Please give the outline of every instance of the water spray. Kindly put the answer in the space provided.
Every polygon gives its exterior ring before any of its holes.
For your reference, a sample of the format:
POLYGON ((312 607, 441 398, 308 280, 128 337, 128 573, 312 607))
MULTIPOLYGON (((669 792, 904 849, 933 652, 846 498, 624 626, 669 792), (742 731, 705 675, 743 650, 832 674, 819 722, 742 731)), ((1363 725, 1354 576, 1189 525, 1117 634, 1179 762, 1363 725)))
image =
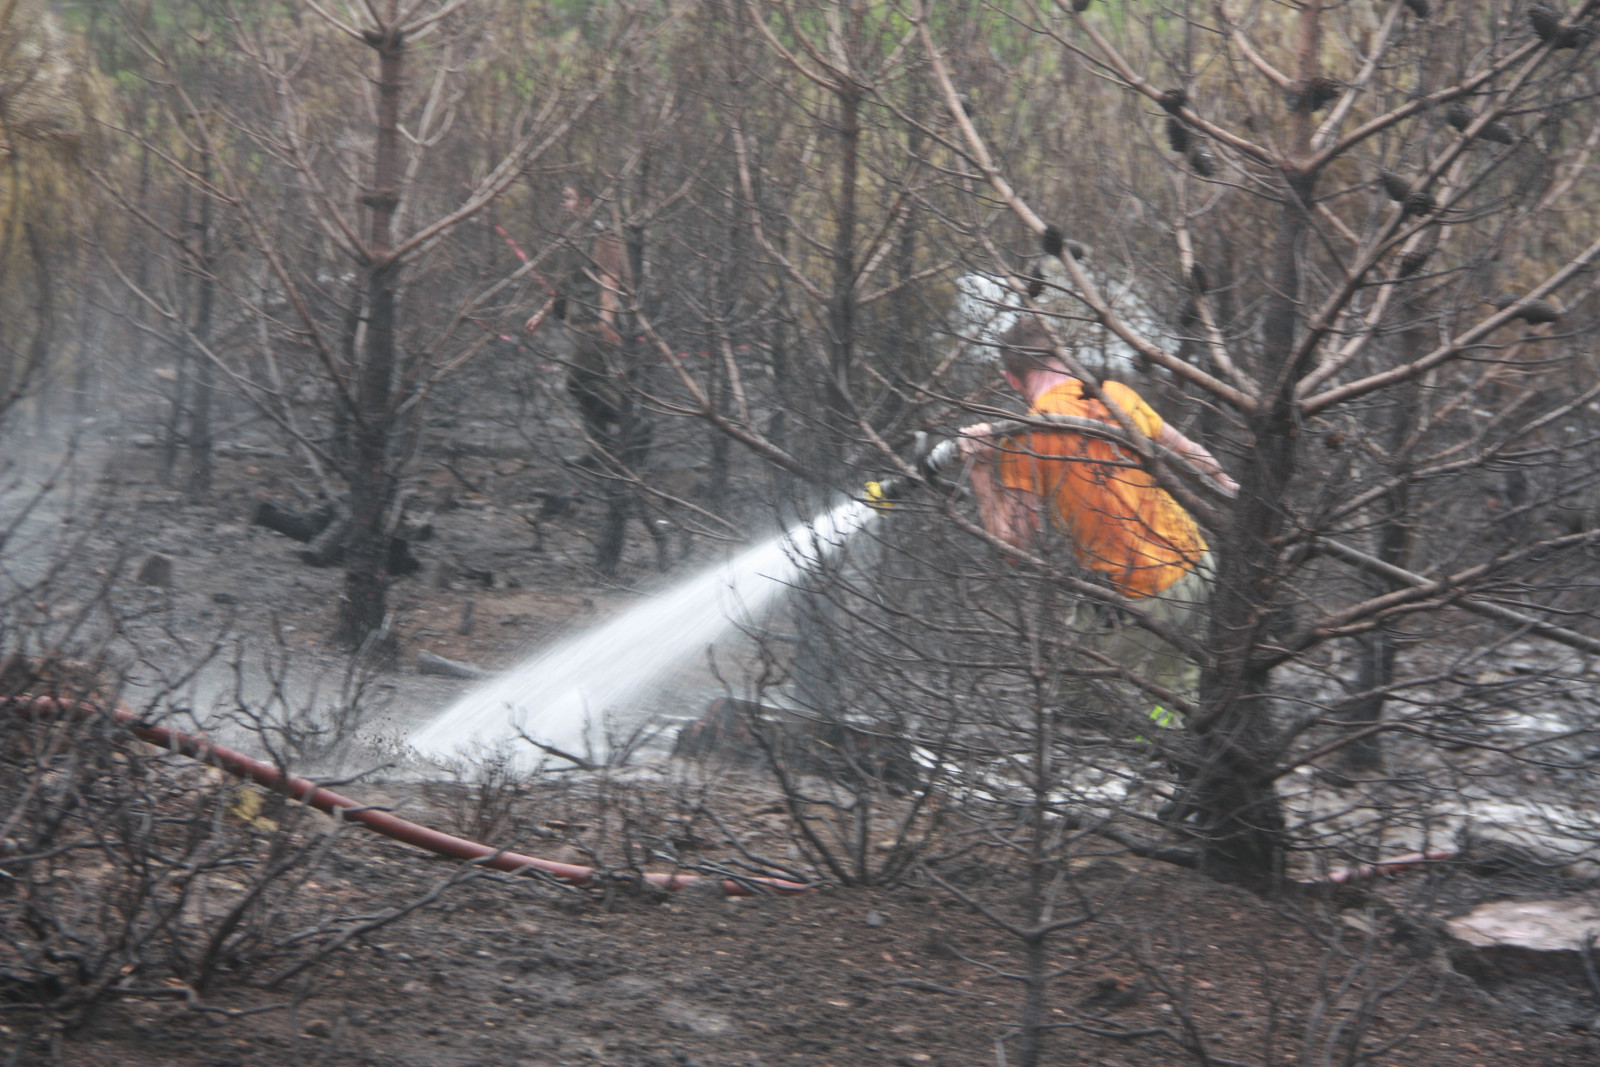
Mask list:
MULTIPOLYGON (((715 643, 740 619, 753 620, 793 584, 877 517, 921 488, 950 486, 944 477, 964 459, 959 438, 949 438, 926 450, 908 471, 865 483, 861 499, 844 501, 810 521, 799 523, 621 614, 618 618, 542 651, 466 695, 409 739, 423 756, 449 758, 505 743, 523 742, 579 765, 603 762, 593 748, 608 712, 637 705, 662 675, 715 643)), ((1072 432, 1108 441, 1136 455, 1164 465, 1219 499, 1233 499, 1237 492, 1216 482, 1182 455, 1148 438, 1135 438, 1114 424, 1078 416, 1042 415, 992 421, 986 434, 1001 437, 1037 429, 1072 432)), ((1457 595, 1456 606, 1590 653, 1600 652, 1600 641, 1507 608, 1457 595)), ((1447 589, 1441 582, 1401 570, 1338 542, 1316 538, 1319 549, 1357 567, 1415 587, 1447 589)))
POLYGON ((663 675, 715 643, 740 620, 753 620, 801 577, 879 515, 866 501, 846 500, 812 520, 799 523, 637 605, 611 621, 557 643, 470 692, 409 738, 411 746, 426 757, 450 758, 506 743, 527 742, 546 753, 579 765, 604 762, 604 755, 594 751, 608 711, 636 705, 663 675))
MULTIPOLYGON (((753 619, 799 579, 877 517, 923 486, 946 487, 940 476, 958 467, 963 458, 959 437, 940 441, 914 461, 914 474, 902 473, 866 483, 861 500, 846 500, 808 522, 802 522, 640 604, 611 621, 541 651, 466 695, 409 738, 411 746, 426 757, 448 758, 507 743, 524 742, 545 753, 581 766, 605 761, 594 750, 607 712, 636 705, 664 674, 716 642, 740 619, 753 619)), ((1069 415, 996 421, 989 432, 1002 435, 1034 428, 1065 429, 1128 444, 1119 427, 1069 415)), ((1175 466, 1201 478, 1183 458, 1151 442, 1142 442, 1175 466)))

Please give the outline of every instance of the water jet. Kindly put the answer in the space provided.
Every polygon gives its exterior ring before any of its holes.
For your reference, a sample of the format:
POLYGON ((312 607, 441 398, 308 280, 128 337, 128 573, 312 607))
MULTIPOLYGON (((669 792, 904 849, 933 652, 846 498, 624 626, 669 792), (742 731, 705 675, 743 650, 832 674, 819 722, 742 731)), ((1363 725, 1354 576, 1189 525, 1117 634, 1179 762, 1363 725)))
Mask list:
POLYGON ((587 762, 604 762, 603 738, 596 735, 604 715, 634 707, 661 674, 718 641, 738 620, 756 617, 782 594, 805 569, 815 565, 873 519, 878 512, 861 501, 847 500, 811 521, 798 523, 771 538, 705 570, 599 626, 540 650, 521 664, 468 693, 410 737, 411 747, 427 758, 449 757, 527 737, 546 751, 557 751, 587 762))

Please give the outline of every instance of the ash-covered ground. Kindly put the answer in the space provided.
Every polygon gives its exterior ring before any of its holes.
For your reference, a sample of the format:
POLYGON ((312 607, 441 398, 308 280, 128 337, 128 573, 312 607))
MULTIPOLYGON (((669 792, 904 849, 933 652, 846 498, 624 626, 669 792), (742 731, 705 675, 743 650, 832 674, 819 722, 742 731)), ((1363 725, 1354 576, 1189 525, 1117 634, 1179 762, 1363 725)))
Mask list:
MULTIPOLYGON (((540 646, 599 622, 725 554, 726 545, 673 531, 673 570, 657 571, 655 543, 633 522, 621 574, 605 581, 591 567, 596 494, 556 449, 530 463, 524 438, 488 422, 457 427, 450 463, 421 464, 407 481, 407 517, 434 530, 413 548, 424 566, 392 587, 392 647, 354 660, 329 644, 343 575, 302 563, 299 544, 250 522, 259 500, 310 506, 303 465, 263 432, 239 431, 219 451, 215 491, 199 502, 161 483, 161 448, 136 428, 86 430, 64 462, 61 435, 11 431, 5 489, 7 571, 28 593, 10 618, 33 648, 102 656, 125 679, 120 698, 132 708, 185 709, 178 721, 258 753, 266 746, 299 770, 354 780, 340 788, 361 800, 524 852, 610 867, 729 861, 741 849, 785 863, 798 858, 774 783, 758 770, 694 767, 665 759, 672 729, 745 680, 752 645, 735 634, 718 648, 717 668, 691 661, 612 729, 651 719, 666 731, 622 772, 535 774, 511 789, 499 821, 482 819, 483 778, 473 768, 429 768, 405 752, 405 736, 473 685, 417 672, 419 651, 494 669, 512 666, 540 646), (671 842, 666 851, 630 853, 630 843, 671 842), (170 574, 142 572, 155 555, 170 561, 170 574)), ((1020 943, 924 876, 893 890, 834 889, 800 898, 726 902, 704 893, 669 899, 622 887, 596 893, 486 875, 469 880, 276 984, 269 983, 327 937, 262 949, 197 1004, 182 997, 118 996, 70 1032, 38 1013, 9 1012, 0 1033, 18 1063, 237 1064, 957 1064, 991 1062, 1019 1012, 1020 943)), ((1531 979, 1488 988, 1459 974, 1444 937, 1412 916, 1456 914, 1481 901, 1549 889, 1512 865, 1441 865, 1356 896, 1266 903, 1190 873, 1107 850, 1079 871, 1096 919, 1053 941, 1053 1063, 1322 1063, 1363 1019, 1358 1044, 1384 1063, 1577 1065, 1594 1062, 1600 991, 1531 979)), ((278 914, 284 932, 380 914, 455 876, 449 862, 312 818, 266 831, 234 811, 232 833, 324 835, 329 843, 278 914)), ((1304 773, 1285 789, 1310 817, 1361 823, 1373 792, 1304 773)), ((1018 872, 1005 856, 980 850, 946 874, 979 900, 1015 904, 1018 872)), ((1482 810, 1392 829, 1394 847, 1454 838, 1462 818, 1528 826, 1521 814, 1482 810)), ((1593 785, 1552 774, 1507 803, 1572 806, 1593 785)), ((220 877, 203 909, 244 891, 249 879, 220 877)), ((1515 730, 1548 731, 1552 719, 1524 706, 1515 730)), ((169 757, 175 793, 198 772, 169 757)))

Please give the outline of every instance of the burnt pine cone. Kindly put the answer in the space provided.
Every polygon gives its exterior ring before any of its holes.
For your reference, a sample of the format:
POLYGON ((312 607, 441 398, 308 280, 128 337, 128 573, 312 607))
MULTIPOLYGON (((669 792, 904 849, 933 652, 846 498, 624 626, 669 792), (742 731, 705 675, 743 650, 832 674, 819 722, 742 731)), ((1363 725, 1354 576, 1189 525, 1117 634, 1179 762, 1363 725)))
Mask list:
POLYGON ((1564 27, 1560 24, 1565 16, 1563 12, 1550 5, 1542 3, 1533 3, 1528 10, 1528 21, 1541 42, 1553 44, 1554 49, 1573 49, 1584 43, 1588 35, 1577 27, 1564 27))
POLYGON ((1170 114, 1176 115, 1188 102, 1188 93, 1182 88, 1168 88, 1157 97, 1157 103, 1170 114))
POLYGON ((1217 158, 1206 144, 1197 141, 1191 147, 1188 153, 1188 160, 1193 171, 1202 177, 1210 178, 1215 175, 1218 164, 1217 158))
MULTIPOLYGON (((1502 122, 1491 122, 1479 132, 1479 139, 1504 145, 1513 145, 1517 138, 1514 129, 1502 122)), ((1458 101, 1451 104, 1445 114, 1446 122, 1456 130, 1464 132, 1474 119, 1474 114, 1466 104, 1458 101)))
POLYGON ((1092 0, 1072 0, 1072 6, 1074 11, 1078 13, 1082 13, 1089 7, 1092 0))
POLYGON ((1397 276, 1401 278, 1408 277, 1420 271, 1431 257, 1433 249, 1417 250, 1405 254, 1400 261, 1397 276))
POLYGON ((1431 9, 1429 0, 1405 0, 1405 4, 1418 20, 1424 21, 1428 20, 1431 14, 1431 9))
POLYGON ((1437 202, 1431 194, 1424 190, 1417 190, 1409 194, 1404 200, 1404 215, 1409 216, 1422 216, 1432 213, 1437 207, 1437 202))
POLYGON ((1181 154, 1188 152, 1191 141, 1188 129, 1178 118, 1169 116, 1166 122, 1166 134, 1169 145, 1173 152, 1181 154))
POLYGON ((1411 189, 1410 183, 1398 175, 1388 170, 1380 170, 1379 175, 1380 182, 1387 196, 1393 201, 1402 202, 1410 195, 1411 189))
POLYGON ((1049 224, 1040 236, 1042 250, 1048 254, 1059 258, 1062 254, 1064 237, 1060 228, 1053 224, 1049 224))
MULTIPOLYGON (((1529 300, 1514 317, 1532 325, 1537 325, 1557 322, 1563 313, 1554 305, 1542 299, 1529 300)), ((1517 303, 1521 298, 1510 294, 1499 297, 1494 303, 1496 310, 1503 311, 1517 303)))
POLYGON ((1499 122, 1493 122, 1484 127, 1479 136, 1483 140, 1505 145, 1513 145, 1517 139, 1515 131, 1505 123, 1499 122))
POLYGON ((1529 6, 1527 13, 1528 20, 1533 30, 1541 41, 1548 42, 1560 33, 1561 14, 1546 4, 1534 3, 1529 6))
POLYGON ((1338 98, 1343 92, 1343 84, 1335 79, 1317 76, 1302 86, 1297 86, 1289 92, 1289 105, 1292 110, 1313 113, 1326 107, 1338 98))
POLYGON ((1070 251, 1073 258, 1081 260, 1087 257, 1087 249, 1077 242, 1065 240, 1061 229, 1054 224, 1049 224, 1040 236, 1041 247, 1044 252, 1059 259, 1063 257, 1063 251, 1070 251))

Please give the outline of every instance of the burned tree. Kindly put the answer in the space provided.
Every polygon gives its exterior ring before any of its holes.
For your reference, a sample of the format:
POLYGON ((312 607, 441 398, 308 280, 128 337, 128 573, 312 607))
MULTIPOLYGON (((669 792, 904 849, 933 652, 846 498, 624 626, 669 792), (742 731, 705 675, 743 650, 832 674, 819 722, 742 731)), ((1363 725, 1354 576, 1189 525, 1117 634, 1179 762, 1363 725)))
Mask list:
POLYGON ((586 83, 574 90, 555 84, 517 99, 513 135, 492 146, 466 135, 457 120, 470 66, 459 63, 468 50, 492 65, 491 5, 448 2, 411 6, 394 1, 369 6, 354 22, 309 3, 308 18, 214 25, 248 61, 255 100, 188 80, 151 28, 130 16, 128 23, 165 79, 169 110, 191 128, 190 139, 206 167, 181 170, 179 176, 228 215, 254 260, 254 285, 234 283, 230 312, 256 322, 225 345, 207 338, 216 284, 205 243, 188 257, 189 269, 201 275, 201 317, 123 278, 212 369, 287 433, 318 476, 335 471, 347 488, 345 535, 339 549, 346 575, 336 629, 339 640, 354 647, 384 627, 400 476, 416 445, 421 407, 442 380, 485 348, 497 335, 490 321, 511 315, 506 303, 527 289, 538 259, 511 270, 485 271, 470 262, 471 246, 459 239, 463 226, 496 201, 566 135, 609 82, 624 54, 631 21, 624 10, 586 83), (319 380, 332 410, 305 413, 286 387, 290 370, 319 380), (360 97, 369 84, 373 93, 370 126, 322 105, 328 94, 360 97), (359 74, 340 58, 351 48, 365 49, 371 69, 359 74), (304 48, 312 62, 289 63, 285 49, 304 48), (313 428, 323 418, 333 425, 329 436, 313 428))
MULTIPOLYGON (((1552 208, 1577 193, 1554 160, 1586 158, 1564 135, 1588 82, 1568 58, 1593 14, 1589 4, 1550 25, 1483 31, 1464 10, 1412 22, 1403 4, 1381 5, 1373 15, 1311 3, 1285 15, 1192 15, 1243 74, 1198 76, 1211 53, 1154 20, 1112 24, 1090 9, 1040 21, 1068 66, 1088 68, 1122 89, 1153 153, 1160 129, 1177 152, 1203 137, 1222 158, 1220 167, 1168 166, 1168 192, 1126 169, 1127 195, 1162 207, 1161 226, 1128 260, 1152 291, 1177 282, 1189 309, 1178 328, 1193 356, 1180 357, 1069 255, 1058 288, 1070 312, 1035 310, 1070 356, 1077 318, 1101 324, 1198 402, 1226 414, 1219 442, 1243 488, 1232 502, 1190 490, 1154 456, 1131 453, 1201 519, 1220 561, 1197 700, 1182 706, 1191 752, 1180 758, 1205 869, 1262 889, 1277 884, 1292 849, 1310 844, 1291 828, 1280 786, 1296 767, 1350 748, 1358 765, 1376 766, 1376 738, 1448 718, 1441 692, 1389 718, 1383 700, 1439 680, 1419 652, 1408 669, 1396 663, 1397 639, 1419 649, 1438 636, 1439 612, 1479 604, 1509 581, 1519 590, 1517 613, 1533 631, 1585 651, 1594 639, 1559 623, 1575 618, 1561 581, 1541 586, 1529 574, 1534 558, 1548 577, 1576 565, 1600 534, 1592 527, 1538 530, 1516 545, 1485 543, 1483 519, 1462 508, 1463 496, 1497 491, 1495 470, 1515 459, 1524 484, 1536 439, 1556 420, 1587 442, 1586 387, 1574 398, 1555 382, 1581 359, 1586 320, 1545 312, 1548 295, 1567 290, 1575 302, 1600 248, 1556 233, 1552 208), (1509 274, 1520 282, 1515 297, 1484 316, 1481 287, 1509 274), (1227 260, 1225 229, 1248 234, 1261 254, 1227 260), (1338 676, 1346 641, 1364 647, 1354 676, 1338 676), (1424 79, 1416 84, 1384 63, 1411 56, 1424 79), (1383 175, 1377 189, 1338 181, 1354 169, 1383 175), (1420 534, 1453 531, 1419 562, 1420 534), (1537 145, 1501 135, 1510 123, 1536 133, 1537 145), (1300 86, 1339 84, 1309 105, 1300 86), (1187 284, 1228 270, 1228 286, 1187 284), (1342 40, 1363 40, 1361 51, 1335 47, 1334 20, 1342 40)), ((1050 233, 1040 202, 1060 194, 996 156, 967 109, 927 12, 920 28, 967 166, 1029 231, 1050 233)), ((1585 499, 1591 491, 1566 454, 1547 453, 1544 506, 1585 499)), ((1136 152, 1105 150, 1104 164, 1132 167, 1136 152)), ((1519 490, 1501 507, 1527 515, 1526 490, 1519 490)))

